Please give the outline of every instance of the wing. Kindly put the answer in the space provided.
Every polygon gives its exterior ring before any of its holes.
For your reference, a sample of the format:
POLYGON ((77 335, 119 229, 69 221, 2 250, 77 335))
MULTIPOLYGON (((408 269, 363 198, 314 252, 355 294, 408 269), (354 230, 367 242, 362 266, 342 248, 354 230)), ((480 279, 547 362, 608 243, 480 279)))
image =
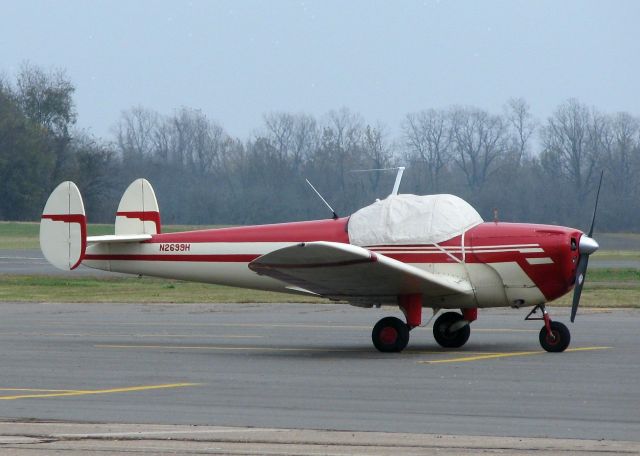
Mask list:
POLYGON ((331 299, 338 299, 356 302, 396 303, 398 295, 420 293, 427 299, 432 301, 454 295, 468 295, 474 293, 468 281, 459 278, 434 274, 355 245, 329 242, 309 242, 283 248, 269 253, 257 258, 249 264, 249 268, 259 274, 271 277, 331 299))

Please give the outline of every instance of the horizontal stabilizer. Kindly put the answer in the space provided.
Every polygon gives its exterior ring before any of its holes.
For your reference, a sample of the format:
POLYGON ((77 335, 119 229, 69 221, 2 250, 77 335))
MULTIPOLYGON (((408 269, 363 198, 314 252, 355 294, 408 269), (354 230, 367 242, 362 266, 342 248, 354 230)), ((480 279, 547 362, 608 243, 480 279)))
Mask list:
POLYGON ((65 181, 56 187, 47 200, 40 222, 40 246, 44 256, 52 265, 63 270, 71 270, 76 268, 81 262, 84 257, 86 246, 86 219, 82 197, 76 185, 70 181, 65 181))
POLYGON ((249 264, 249 268, 259 274, 268 276, 326 297, 351 301, 360 301, 367 298, 377 302, 396 302, 398 296, 406 294, 421 294, 427 299, 431 299, 460 294, 473 294, 472 288, 468 281, 454 277, 434 274, 355 245, 330 242, 309 242, 283 248, 261 256, 249 264))
POLYGON ((141 242, 152 239, 152 234, 139 234, 137 235, 114 235, 92 236, 88 237, 87 240, 88 243, 130 243, 141 242))
POLYGON ((120 201, 117 211, 115 223, 115 235, 146 234, 159 234, 161 231, 161 225, 159 209, 154 190, 149 182, 143 178, 139 178, 130 184, 124 193, 120 201))

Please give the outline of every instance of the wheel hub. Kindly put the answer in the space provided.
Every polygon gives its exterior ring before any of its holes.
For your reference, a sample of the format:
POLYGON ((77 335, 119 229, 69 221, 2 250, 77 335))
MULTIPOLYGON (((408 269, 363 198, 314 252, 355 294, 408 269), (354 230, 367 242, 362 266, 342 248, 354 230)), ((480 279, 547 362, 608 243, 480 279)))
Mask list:
POLYGON ((556 345, 559 341, 560 340, 559 336, 559 332, 556 330, 552 330, 550 334, 548 333, 546 336, 546 340, 549 345, 556 345))
POLYGON ((394 344, 396 341, 398 337, 398 333, 396 329, 392 327, 386 327, 381 330, 380 335, 380 339, 382 343, 387 344, 394 344))

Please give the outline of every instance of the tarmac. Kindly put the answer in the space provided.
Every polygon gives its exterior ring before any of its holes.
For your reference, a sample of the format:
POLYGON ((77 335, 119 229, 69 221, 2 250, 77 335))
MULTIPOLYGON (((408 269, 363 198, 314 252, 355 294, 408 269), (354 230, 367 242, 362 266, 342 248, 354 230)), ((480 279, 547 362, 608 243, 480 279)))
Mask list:
POLYGON ((375 432, 359 432, 195 426, 139 425, 117 424, 85 424, 40 422, 36 423, 1 423, 3 434, 0 438, 0 451, 7 456, 72 455, 127 455, 144 453, 157 455, 196 454, 306 455, 319 454, 332 456, 355 455, 423 455, 427 454, 450 455, 481 455, 494 454, 555 456, 560 455, 599 455, 639 454, 640 446, 639 442, 604 441, 565 439, 548 439, 443 435, 375 432))
MULTIPOLYGON (((379 317, 397 313, 397 309, 361 309, 339 304, 56 304, 0 303, 0 454, 126 454, 139 451, 164 454, 385 454, 437 452, 443 454, 528 453, 545 454, 640 453, 640 369, 638 353, 640 310, 581 310, 572 329, 572 345, 562 354, 545 353, 537 343, 541 323, 522 320, 528 310, 496 309, 480 311, 467 345, 459 350, 444 350, 435 343, 429 327, 413 329, 409 348, 400 354, 381 354, 372 347, 369 332, 379 317)), ((567 322, 569 309, 551 309, 552 317, 567 322)))

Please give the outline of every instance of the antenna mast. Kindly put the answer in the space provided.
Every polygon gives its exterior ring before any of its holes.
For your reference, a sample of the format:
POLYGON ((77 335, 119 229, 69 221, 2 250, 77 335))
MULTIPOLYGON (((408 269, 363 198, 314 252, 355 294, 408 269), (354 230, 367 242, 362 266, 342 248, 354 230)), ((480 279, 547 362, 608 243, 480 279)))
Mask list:
POLYGON ((397 167, 398 171, 394 185, 391 195, 392 196, 394 196, 398 194, 399 187, 403 174, 405 167, 401 166, 402 167, 397 167))
POLYGON ((398 167, 388 168, 366 169, 357 170, 353 170, 350 172, 361 172, 380 171, 384 171, 397 170, 397 173, 394 185, 391 194, 388 196, 394 196, 398 194, 400 184, 402 179, 403 173, 406 168, 403 165, 398 167))
POLYGON ((331 211, 333 214, 333 219, 338 219, 338 215, 337 214, 334 210, 329 204, 316 189, 311 183, 308 179, 305 179, 307 183, 313 190, 323 202, 331 211))

